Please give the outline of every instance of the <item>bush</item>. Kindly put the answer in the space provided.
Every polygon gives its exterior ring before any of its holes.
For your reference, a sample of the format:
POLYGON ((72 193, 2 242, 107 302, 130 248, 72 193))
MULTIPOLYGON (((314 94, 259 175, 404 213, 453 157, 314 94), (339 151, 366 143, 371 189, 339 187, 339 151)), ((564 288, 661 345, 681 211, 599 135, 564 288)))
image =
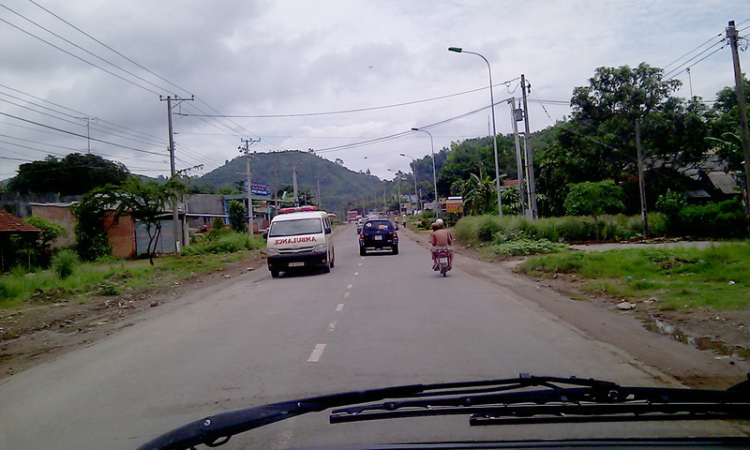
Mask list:
MULTIPOLYGON (((467 216, 458 221, 454 229, 454 234, 458 240, 468 243, 475 243, 491 241, 496 244, 520 239, 545 240, 552 242, 567 242, 590 241, 596 238, 594 221, 588 217, 574 216, 538 219, 534 221, 530 221, 520 216, 508 215, 501 217, 491 215, 483 216, 467 216)), ((600 220, 601 234, 604 239, 611 240, 633 239, 642 236, 642 219, 638 216, 631 216, 617 215, 615 216, 603 216, 600 220)), ((654 213, 649 216, 650 236, 663 236, 665 228, 664 214, 654 213)))
POLYGON ((229 202, 228 211, 230 226, 236 231, 240 233, 248 233, 248 211, 243 203, 235 200, 229 202))
POLYGON ((555 243, 545 240, 534 240, 522 238, 496 244, 492 248, 494 253, 501 255, 512 256, 530 255, 541 254, 554 253, 566 250, 567 246, 564 244, 555 243))
POLYGON ((490 242, 494 240, 495 234, 499 232, 502 228, 500 222, 499 217, 486 215, 485 216, 481 216, 481 220, 479 224, 477 236, 478 240, 484 242, 490 242))
POLYGON ((206 243, 184 248, 183 253, 185 255, 218 254, 226 254, 233 253, 245 250, 250 250, 260 248, 261 243, 252 239, 246 234, 241 234, 228 229, 224 231, 215 230, 211 233, 217 232, 217 237, 210 239, 206 243))
POLYGON ((106 281, 99 284, 99 290, 102 295, 109 296, 115 296, 120 295, 121 292, 119 286, 115 283, 110 282, 106 281))
POLYGON ((63 279, 67 278, 73 274, 77 265, 80 263, 78 256, 75 252, 68 250, 59 251, 53 258, 51 265, 54 271, 59 277, 63 279))
POLYGON ((702 205, 692 205, 684 207, 678 214, 674 230, 680 235, 685 236, 719 238, 740 238, 746 236, 746 227, 740 199, 736 199, 702 205))

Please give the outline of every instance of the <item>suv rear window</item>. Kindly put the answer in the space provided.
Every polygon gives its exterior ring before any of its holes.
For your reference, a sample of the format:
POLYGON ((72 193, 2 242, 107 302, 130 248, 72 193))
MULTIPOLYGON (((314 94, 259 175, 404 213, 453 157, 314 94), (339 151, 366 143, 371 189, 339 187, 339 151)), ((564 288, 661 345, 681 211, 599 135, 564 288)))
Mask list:
POLYGON ((369 220, 364 223, 363 228, 363 232, 366 232, 376 230, 383 230, 388 232, 392 232, 394 228, 393 224, 388 220, 369 220))

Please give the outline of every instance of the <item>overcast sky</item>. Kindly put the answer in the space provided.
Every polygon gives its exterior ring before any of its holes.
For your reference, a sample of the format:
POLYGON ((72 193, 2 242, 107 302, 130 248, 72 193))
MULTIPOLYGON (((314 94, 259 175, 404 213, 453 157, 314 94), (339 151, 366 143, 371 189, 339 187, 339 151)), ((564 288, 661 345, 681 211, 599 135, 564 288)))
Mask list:
MULTIPOLYGON (((190 174, 203 175, 239 155, 241 139, 260 140, 251 147, 257 152, 312 149, 325 158, 342 160, 347 168, 392 180, 395 170, 410 172, 408 155, 418 158, 431 154, 430 136, 410 128, 424 128, 433 135, 435 152, 455 142, 491 134, 488 66, 479 56, 449 52, 451 45, 484 55, 491 65, 495 102, 521 96, 519 77, 524 73, 531 85, 529 116, 532 131, 548 127, 570 112, 568 105, 574 87, 586 85, 597 67, 637 66, 641 62, 665 69, 667 76, 684 82, 679 96, 697 95, 710 102, 719 90, 734 83, 730 49, 722 41, 728 21, 735 20, 741 36, 750 36, 750 3, 746 0, 376 0, 127 0, 1 0, 0 13, 0 180, 14 176, 19 165, 51 155, 61 157, 74 151, 94 153, 124 163, 133 173, 169 176, 167 103, 159 97, 196 98, 173 107, 177 170, 201 166, 190 174)), ((496 106, 497 133, 512 132, 509 106, 504 101, 496 106)), ((748 52, 739 52, 744 71, 748 71, 748 52)))

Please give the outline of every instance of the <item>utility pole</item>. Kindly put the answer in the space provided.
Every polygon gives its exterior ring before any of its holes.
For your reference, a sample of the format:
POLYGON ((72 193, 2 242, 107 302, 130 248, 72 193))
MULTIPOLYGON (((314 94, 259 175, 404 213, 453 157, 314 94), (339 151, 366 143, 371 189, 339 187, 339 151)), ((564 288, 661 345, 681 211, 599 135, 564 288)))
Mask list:
MULTIPOLYGON (((175 178, 176 174, 175 163, 175 152, 174 137, 172 117, 172 101, 182 102, 183 101, 194 101, 194 95, 190 98, 181 98, 168 96, 164 99, 160 94, 160 101, 167 101, 169 137, 170 168, 171 178, 175 178)), ((180 235, 178 208, 178 204, 176 200, 172 203, 173 215, 173 231, 175 246, 175 252, 178 256, 181 251, 182 238, 180 235)))
POLYGON ((507 102, 511 105, 511 118, 515 142, 516 155, 517 159, 518 185, 519 195, 521 203, 521 215, 525 217, 526 215, 526 187, 524 181, 524 160, 521 151, 517 122, 523 120, 523 113, 516 108, 515 97, 510 97, 507 102))
POLYGON ((296 166, 297 165, 293 166, 293 181, 294 203, 294 207, 299 206, 299 199, 298 194, 297 177, 296 166))
POLYGON ((738 52, 737 32, 734 21, 729 21, 726 32, 731 48, 732 53, 737 97, 742 145, 743 149, 745 181, 743 188, 745 212, 746 221, 748 232, 750 232, 750 137, 748 131, 748 123, 745 100, 743 76, 741 70, 738 52))
POLYGON ((252 183, 249 159, 249 146, 260 141, 260 139, 255 140, 253 139, 240 139, 244 143, 244 147, 238 147, 242 153, 244 152, 246 164, 247 201, 248 203, 248 217, 249 235, 252 239, 254 233, 253 226, 253 220, 254 214, 252 200, 252 183))
POLYGON ((641 119, 637 118, 635 124, 637 154, 637 164, 638 172, 639 190, 641 206, 641 213, 643 225, 643 237, 648 239, 649 232, 645 186, 643 160, 643 151, 641 139, 641 119))
POLYGON ((529 208, 531 212, 531 219, 534 220, 538 218, 538 212, 535 185, 535 181, 533 163, 533 152, 530 143, 530 130, 528 114, 527 93, 527 86, 524 73, 521 76, 522 96, 524 115, 524 123, 525 127, 524 138, 524 142, 527 172, 527 179, 529 202, 529 208))
POLYGON ((90 145, 90 121, 93 120, 97 120, 97 118, 93 117, 76 117, 76 119, 83 120, 87 121, 86 122, 87 130, 87 154, 90 154, 91 150, 90 145))

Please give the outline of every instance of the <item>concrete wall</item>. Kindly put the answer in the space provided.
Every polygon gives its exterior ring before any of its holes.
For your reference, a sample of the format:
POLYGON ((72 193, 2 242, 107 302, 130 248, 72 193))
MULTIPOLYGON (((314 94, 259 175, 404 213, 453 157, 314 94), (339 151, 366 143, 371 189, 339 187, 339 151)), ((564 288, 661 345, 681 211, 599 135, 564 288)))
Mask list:
POLYGON ((67 231, 67 236, 60 238, 51 245, 55 248, 68 247, 76 243, 74 228, 76 220, 70 204, 50 204, 30 203, 31 216, 44 219, 61 226, 67 231))

